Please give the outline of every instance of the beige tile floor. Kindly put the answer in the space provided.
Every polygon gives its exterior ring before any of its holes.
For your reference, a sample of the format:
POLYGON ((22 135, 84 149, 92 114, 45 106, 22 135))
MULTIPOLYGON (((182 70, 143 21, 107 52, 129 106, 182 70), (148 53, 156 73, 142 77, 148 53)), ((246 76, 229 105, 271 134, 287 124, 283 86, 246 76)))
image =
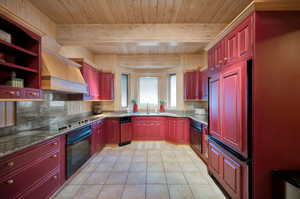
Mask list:
POLYGON ((225 199, 225 197, 207 173, 206 166, 192 150, 189 146, 179 146, 164 142, 133 142, 132 144, 121 147, 106 147, 99 153, 92 158, 72 179, 65 187, 52 198, 57 199, 69 199, 73 198, 90 199, 225 199))

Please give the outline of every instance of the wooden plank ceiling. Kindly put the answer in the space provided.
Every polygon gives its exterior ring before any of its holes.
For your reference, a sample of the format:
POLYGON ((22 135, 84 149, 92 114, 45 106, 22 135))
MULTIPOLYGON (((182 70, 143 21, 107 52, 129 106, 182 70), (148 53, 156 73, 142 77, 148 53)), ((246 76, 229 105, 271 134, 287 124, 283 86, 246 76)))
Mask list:
POLYGON ((206 45, 233 19, 253 0, 41 0, 28 0, 35 6, 57 23, 57 40, 63 45, 73 45, 86 47, 96 54, 164 54, 197 53, 203 50, 206 45), (156 42, 156 45, 140 45, 141 42, 156 42))
POLYGON ((30 0, 33 4, 39 8, 42 12, 46 14, 57 23, 62 24, 119 24, 162 23, 228 23, 244 9, 252 0, 30 0))

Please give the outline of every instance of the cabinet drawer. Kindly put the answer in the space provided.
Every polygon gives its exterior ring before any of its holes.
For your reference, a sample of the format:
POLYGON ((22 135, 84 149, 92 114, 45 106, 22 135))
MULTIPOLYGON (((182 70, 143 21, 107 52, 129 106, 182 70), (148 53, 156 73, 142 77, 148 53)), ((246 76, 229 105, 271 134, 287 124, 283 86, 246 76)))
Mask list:
POLYGON ((59 152, 54 152, 47 155, 48 156, 44 155, 43 159, 39 160, 39 162, 36 162, 33 166, 25 168, 16 173, 2 177, 0 184, 0 193, 1 197, 6 198, 14 198, 18 196, 23 192, 40 181, 41 179, 53 170, 59 166, 59 152))
POLYGON ((37 89, 27 89, 23 90, 23 98, 28 99, 36 99, 41 98, 41 91, 37 89))
POLYGON ((60 178, 62 177, 58 170, 56 170, 56 171, 47 176, 41 180, 41 181, 37 186, 30 190, 25 193, 22 198, 27 199, 39 198, 40 199, 46 199, 50 197, 60 186, 60 178))
POLYGON ((37 145, 19 152, 17 154, 13 154, 0 160, 0 176, 5 175, 9 172, 21 168, 21 167, 32 163, 40 158, 45 154, 49 153, 50 151, 59 150, 60 142, 58 137, 56 138, 55 138, 37 145))
POLYGON ((11 87, 5 86, 0 86, 0 98, 3 99, 14 99, 21 98, 21 90, 18 88, 11 87))

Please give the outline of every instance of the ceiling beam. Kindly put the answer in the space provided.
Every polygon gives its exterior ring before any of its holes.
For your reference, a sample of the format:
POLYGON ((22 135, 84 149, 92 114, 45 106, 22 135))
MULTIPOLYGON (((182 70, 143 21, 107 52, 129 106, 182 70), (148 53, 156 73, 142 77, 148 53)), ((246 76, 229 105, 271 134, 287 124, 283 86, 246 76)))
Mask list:
POLYGON ((96 45, 100 45, 106 42, 115 42, 119 43, 128 42, 136 43, 145 42, 192 42, 209 43, 227 24, 65 24, 63 25, 57 25, 57 39, 60 44, 65 45, 78 45, 83 46, 96 45))

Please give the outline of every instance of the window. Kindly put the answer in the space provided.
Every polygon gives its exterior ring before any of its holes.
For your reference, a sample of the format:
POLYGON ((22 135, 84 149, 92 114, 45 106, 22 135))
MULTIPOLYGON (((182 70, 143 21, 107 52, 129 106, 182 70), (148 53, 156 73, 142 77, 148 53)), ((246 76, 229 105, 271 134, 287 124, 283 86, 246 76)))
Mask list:
POLYGON ((127 74, 122 74, 121 77, 121 107, 127 107, 128 105, 128 83, 129 75, 127 74))
POLYGON ((177 96, 176 91, 176 74, 172 74, 170 75, 169 76, 169 106, 172 107, 176 107, 176 100, 177 96))
POLYGON ((159 81, 158 77, 140 77, 139 82, 139 103, 143 105, 147 104, 154 105, 158 105, 158 81, 159 81))

